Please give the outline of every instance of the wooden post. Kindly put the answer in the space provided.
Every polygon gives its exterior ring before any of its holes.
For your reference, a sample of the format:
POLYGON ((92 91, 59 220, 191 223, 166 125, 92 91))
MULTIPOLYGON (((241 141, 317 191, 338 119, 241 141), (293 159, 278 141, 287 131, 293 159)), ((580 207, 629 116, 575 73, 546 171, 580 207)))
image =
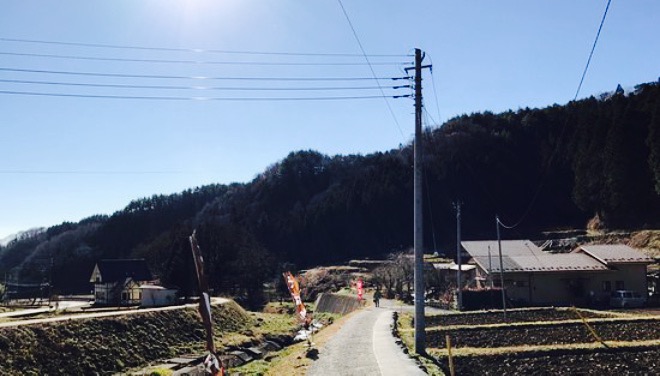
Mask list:
POLYGON ((451 349, 451 339, 449 335, 446 335, 446 342, 448 353, 448 359, 450 371, 450 376, 455 376, 455 371, 451 349))

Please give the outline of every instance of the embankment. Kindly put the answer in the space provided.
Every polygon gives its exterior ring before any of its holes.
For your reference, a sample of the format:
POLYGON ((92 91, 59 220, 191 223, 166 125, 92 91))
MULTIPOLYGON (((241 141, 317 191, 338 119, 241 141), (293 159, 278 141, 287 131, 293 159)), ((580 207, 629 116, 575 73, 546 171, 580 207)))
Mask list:
MULTIPOLYGON (((40 374, 61 375, 101 374, 119 372, 128 368, 142 366, 153 361, 196 350, 201 351, 204 345, 204 331, 197 310, 189 307, 176 310, 136 313, 123 316, 62 321, 54 323, 23 325, 15 327, 0 328, 0 375, 36 375, 40 374)), ((233 301, 213 307, 214 330, 217 337, 225 333, 245 330, 253 325, 252 317, 233 301)))

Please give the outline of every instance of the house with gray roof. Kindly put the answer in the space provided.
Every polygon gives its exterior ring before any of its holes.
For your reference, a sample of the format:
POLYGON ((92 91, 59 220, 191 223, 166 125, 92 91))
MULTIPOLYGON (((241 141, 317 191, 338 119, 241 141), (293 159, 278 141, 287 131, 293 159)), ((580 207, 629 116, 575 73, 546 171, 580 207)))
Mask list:
POLYGON ((466 241, 461 243, 462 247, 472 258, 470 262, 478 268, 473 284, 477 287, 501 287, 500 275, 503 275, 505 289, 509 298, 526 304, 541 305, 551 304, 555 305, 590 304, 607 301, 611 291, 624 289, 646 294, 646 266, 654 261, 642 253, 624 245, 610 245, 582 246, 569 253, 550 253, 544 251, 529 240, 501 240, 501 265, 498 243, 495 239, 487 241, 466 241))

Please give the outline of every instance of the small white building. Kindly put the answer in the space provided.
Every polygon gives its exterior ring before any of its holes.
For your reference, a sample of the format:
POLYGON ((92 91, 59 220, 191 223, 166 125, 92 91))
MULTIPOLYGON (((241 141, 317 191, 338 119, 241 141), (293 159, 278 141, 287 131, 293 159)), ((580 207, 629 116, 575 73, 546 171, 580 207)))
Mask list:
POLYGON ((116 259, 112 260, 101 260, 95 266, 89 281, 94 284, 95 305, 132 305, 137 304, 141 301, 139 286, 144 283, 151 280, 152 276, 144 259, 116 259))
POLYGON ((176 301, 176 295, 178 290, 174 289, 168 289, 162 286, 150 285, 140 285, 139 287, 141 294, 141 298, 140 307, 153 307, 173 305, 176 301))

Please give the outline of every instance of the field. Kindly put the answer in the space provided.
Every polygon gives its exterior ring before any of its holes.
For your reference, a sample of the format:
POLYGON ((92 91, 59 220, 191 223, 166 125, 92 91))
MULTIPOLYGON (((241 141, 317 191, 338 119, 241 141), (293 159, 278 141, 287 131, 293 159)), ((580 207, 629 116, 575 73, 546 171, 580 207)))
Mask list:
MULTIPOLYGON (((429 361, 449 375, 450 369, 446 337, 450 338, 453 364, 457 375, 479 374, 486 375, 526 374, 537 375, 580 374, 588 375, 607 374, 656 374, 660 366, 660 316, 638 316, 630 314, 555 308, 509 310, 505 319, 502 311, 495 311, 428 316, 426 323, 426 342, 429 361)), ((405 344, 411 348, 413 340, 412 319, 409 315, 402 315, 399 319, 399 332, 405 344)))

